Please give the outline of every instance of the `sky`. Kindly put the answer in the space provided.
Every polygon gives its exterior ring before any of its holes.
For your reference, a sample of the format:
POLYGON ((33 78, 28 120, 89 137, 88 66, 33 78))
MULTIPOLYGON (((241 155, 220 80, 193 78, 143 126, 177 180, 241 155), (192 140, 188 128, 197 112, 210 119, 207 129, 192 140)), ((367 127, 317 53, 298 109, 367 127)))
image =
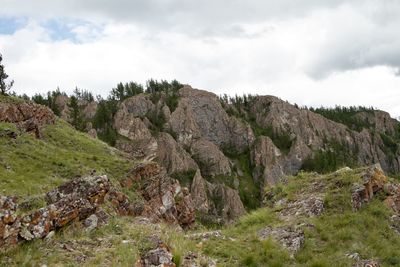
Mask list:
POLYGON ((44 93, 58 87, 70 93, 76 86, 104 96, 119 82, 137 81, 143 83, 149 78, 175 80, 219 94, 245 94, 274 95, 299 105, 316 106, 355 105, 372 106, 389 112, 394 117, 400 117, 400 0, 279 0, 112 0, 34 0, 0 0, 0 51, 3 55, 3 62, 10 77, 15 80, 14 90, 20 94, 44 93))

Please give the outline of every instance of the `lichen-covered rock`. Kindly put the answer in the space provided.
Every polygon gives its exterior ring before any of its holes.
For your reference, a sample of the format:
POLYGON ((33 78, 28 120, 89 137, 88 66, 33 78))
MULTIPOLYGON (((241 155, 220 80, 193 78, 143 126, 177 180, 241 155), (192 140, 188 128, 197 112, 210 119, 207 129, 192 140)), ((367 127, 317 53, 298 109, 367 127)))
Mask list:
POLYGON ((203 139, 199 139, 191 145, 191 152, 192 156, 198 164, 201 170, 202 175, 206 176, 225 175, 231 175, 231 169, 229 160, 219 149, 215 144, 207 140, 203 139))
POLYGON ((152 248, 142 254, 140 259, 136 262, 135 267, 176 267, 175 263, 172 261, 173 257, 170 247, 166 244, 158 237, 153 235, 153 236, 148 237, 151 247, 152 248))
POLYGON ((27 102, 15 103, 6 103, 0 102, 0 122, 5 122, 12 123, 16 124, 19 129, 26 132, 30 132, 34 133, 37 138, 41 138, 41 127, 48 124, 55 124, 56 117, 52 111, 48 108, 44 106, 32 103, 27 102))
POLYGON ((316 217, 321 215, 324 210, 324 202, 322 197, 317 195, 307 195, 293 201, 288 202, 284 208, 279 212, 279 216, 281 219, 290 221, 292 219, 299 216, 312 217, 316 217))
POLYGON ((18 236, 20 229, 21 224, 19 219, 15 214, 17 210, 18 206, 16 197, 4 196, 0 196, 0 249, 10 247, 16 245, 18 241, 18 236))
POLYGON ((113 189, 109 191, 109 192, 106 196, 106 200, 110 202, 116 210, 119 215, 124 216, 132 216, 139 215, 143 211, 143 207, 138 202, 139 206, 135 203, 131 203, 128 197, 123 193, 119 191, 113 189))
POLYGON ((128 178, 121 182, 121 185, 127 188, 131 188, 133 184, 137 184, 140 193, 146 202, 144 204, 140 215, 150 218, 154 221, 163 220, 167 222, 167 223, 179 225, 184 228, 188 228, 192 227, 195 221, 195 210, 188 190, 181 187, 178 181, 169 177, 165 169, 155 162, 148 162, 137 165, 130 173, 128 178))
POLYGON ((47 206, 22 217, 18 217, 14 214, 17 208, 16 199, 8 197, 0 197, 0 249, 7 248, 11 245, 15 245, 20 240, 28 240, 43 238, 49 234, 49 232, 62 227, 75 220, 83 220, 95 213, 99 206, 103 201, 110 188, 110 183, 107 176, 87 176, 89 177, 79 178, 64 184, 46 194, 47 206))
POLYGON ((259 232, 259 239, 264 240, 270 238, 274 239, 289 251, 292 256, 298 252, 304 244, 305 238, 303 230, 296 229, 293 227, 280 227, 274 228, 270 227, 266 227, 259 232))
POLYGON ((375 164, 367 169, 362 176, 362 184, 355 185, 353 189, 352 196, 352 201, 353 209, 356 210, 360 209, 363 203, 369 202, 373 197, 376 192, 383 190, 385 185, 388 181, 388 180, 384 173, 379 164, 375 164))
POLYGON ((74 199, 86 199, 95 204, 103 202, 106 194, 110 189, 110 181, 106 175, 102 175, 100 176, 89 176, 75 179, 71 181, 65 183, 55 189, 50 191, 46 194, 45 198, 48 204, 52 204, 64 199, 68 196, 74 199))
POLYGON ((183 260, 181 264, 182 267, 215 267, 217 266, 216 261, 204 255, 192 252, 188 252, 183 258, 183 260))
POLYGON ((379 261, 374 259, 370 259, 368 260, 361 260, 357 262, 352 266, 356 267, 379 267, 381 266, 379 261))
POLYGON ((191 157, 190 154, 183 149, 173 138, 170 134, 166 133, 160 133, 157 139, 158 147, 157 156, 157 160, 161 165, 167 169, 168 173, 172 174, 173 173, 199 169, 196 163, 191 157))

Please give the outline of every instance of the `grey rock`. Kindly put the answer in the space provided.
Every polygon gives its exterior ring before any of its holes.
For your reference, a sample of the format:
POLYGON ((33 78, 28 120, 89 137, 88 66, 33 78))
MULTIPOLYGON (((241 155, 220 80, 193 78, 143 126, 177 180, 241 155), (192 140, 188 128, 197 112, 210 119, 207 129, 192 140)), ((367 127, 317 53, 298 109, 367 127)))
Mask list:
POLYGON ((183 149, 173 138, 170 134, 166 133, 160 133, 157 139, 158 146, 157 155, 157 160, 161 165, 167 169, 168 173, 172 174, 173 173, 199 169, 196 163, 191 157, 190 154, 183 149))
POLYGON ((84 222, 84 226, 85 226, 87 231, 90 231, 95 229, 96 227, 97 229, 99 219, 98 218, 95 214, 90 215, 88 218, 86 218, 84 222))
POLYGON ((280 227, 274 228, 270 227, 266 227, 259 232, 259 239, 264 240, 270 238, 274 239, 289 251, 292 256, 298 252, 304 244, 305 238, 303 231, 296 229, 292 227, 280 227))
POLYGON ((191 152, 192 156, 198 164, 201 170, 202 175, 206 176, 225 175, 230 175, 231 173, 230 162, 228 158, 223 154, 215 144, 207 140, 203 139, 199 139, 191 145, 191 152))

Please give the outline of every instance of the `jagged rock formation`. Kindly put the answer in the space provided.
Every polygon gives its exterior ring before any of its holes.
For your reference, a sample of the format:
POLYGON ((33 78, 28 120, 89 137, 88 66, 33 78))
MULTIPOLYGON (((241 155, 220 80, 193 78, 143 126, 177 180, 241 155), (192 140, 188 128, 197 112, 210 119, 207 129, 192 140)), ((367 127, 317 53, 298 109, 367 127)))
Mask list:
POLYGON ((103 203, 106 194, 110 188, 109 179, 105 176, 88 176, 90 177, 81 178, 67 183, 55 189, 47 194, 46 198, 48 205, 30 214, 22 216, 17 216, 16 213, 18 206, 16 202, 16 198, 4 197, 0 197, 0 231, 0 249, 16 244, 20 241, 47 237, 46 236, 52 231, 66 225, 70 222, 76 219, 83 220, 95 213, 99 205, 103 203))
POLYGON ((22 102, 18 103, 6 103, 0 102, 0 122, 5 122, 12 123, 16 124, 19 129, 26 132, 32 132, 38 138, 42 137, 41 136, 40 128, 47 124, 54 124, 56 118, 52 111, 46 107, 39 105, 31 103, 22 102))
MULTIPOLYGON (((114 122, 117 132, 124 137, 117 140, 117 147, 140 159, 154 159, 167 169, 168 174, 180 173, 200 169, 200 174, 191 178, 192 184, 191 189, 198 210, 209 211, 213 208, 215 198, 210 196, 211 189, 203 190, 198 176, 206 177, 214 185, 214 177, 221 176, 228 177, 224 185, 233 189, 243 188, 243 177, 250 177, 253 184, 261 190, 267 184, 272 185, 282 180, 283 176, 296 174, 307 160, 311 160, 319 153, 336 152, 346 156, 353 164, 364 165, 380 163, 384 171, 400 172, 400 152, 393 147, 388 148, 383 135, 400 136, 399 123, 384 112, 378 111, 356 113, 356 118, 371 126, 358 132, 343 124, 333 121, 311 111, 299 108, 272 96, 255 96, 247 107, 238 107, 229 103, 223 103, 215 94, 185 86, 179 90, 177 107, 170 108, 167 104, 167 96, 162 92, 156 100, 149 94, 140 94, 127 99, 121 103, 114 122), (245 161, 250 162, 249 168, 242 168, 243 156, 245 161), (204 191, 209 191, 206 202, 204 191), (284 145, 279 138, 286 137, 284 145), (198 188, 203 192, 199 195, 198 188)), ((218 188, 217 192, 225 191, 218 188)), ((252 191, 244 194, 251 195, 252 191)), ((214 188, 211 184, 208 188, 214 188)))
POLYGON ((183 172, 198 169, 198 166, 195 161, 191 158, 190 154, 179 145, 170 134, 162 132, 164 133, 160 133, 157 139, 158 146, 157 157, 159 162, 167 169, 168 173, 172 173, 183 172))
POLYGON ((121 183, 128 188, 137 183, 140 191, 145 200, 144 204, 132 201, 124 194, 113 187, 107 176, 89 176, 75 179, 56 188, 45 195, 47 206, 27 215, 21 216, 16 215, 18 206, 16 197, 0 196, 0 249, 7 248, 21 241, 42 238, 46 237, 51 231, 61 228, 74 220, 83 220, 88 229, 92 229, 107 221, 108 216, 100 207, 106 201, 110 202, 119 215, 144 216, 154 221, 163 220, 168 223, 178 225, 184 228, 191 228, 195 221, 195 211, 189 191, 185 188, 181 188, 179 182, 168 177, 165 170, 156 163, 140 164, 133 169, 128 178, 121 183))
MULTIPOLYGON (((290 104, 272 96, 256 97, 250 111, 255 117, 257 125, 265 128, 270 127, 279 133, 286 133, 290 135, 294 142, 285 158, 284 163, 278 164, 283 167, 285 173, 293 174, 300 168, 303 161, 313 153, 313 151, 331 149, 328 142, 337 142, 347 149, 349 154, 353 153, 357 163, 361 165, 367 165, 379 162, 385 171, 399 172, 399 154, 393 157, 382 150, 384 146, 381 136, 365 128, 360 132, 351 130, 345 125, 330 120, 320 115, 307 110, 301 110, 290 104)), ((360 113, 361 120, 365 118, 375 125, 375 132, 394 135, 398 129, 398 122, 390 117, 386 112, 374 111, 373 115, 360 113)))
MULTIPOLYGON (((185 86, 176 92, 177 105, 171 105, 168 100, 170 96, 164 92, 155 95, 142 93, 120 102, 112 123, 117 135, 115 146, 135 159, 156 161, 167 170, 168 175, 200 170, 199 175, 207 179, 207 189, 203 190, 198 176, 194 187, 194 179, 190 176, 191 191, 197 195, 198 191, 207 192, 207 202, 201 193, 194 202, 204 203, 196 209, 216 214, 213 210, 218 210, 218 196, 232 196, 235 201, 227 206, 240 207, 235 200, 244 201, 243 197, 249 195, 257 197, 265 186, 275 184, 287 175, 295 174, 310 160, 322 153, 338 152, 354 164, 365 165, 379 163, 385 172, 400 172, 400 154, 399 147, 396 143, 400 135, 399 122, 391 118, 388 113, 380 111, 361 111, 350 116, 362 122, 365 127, 355 131, 353 127, 336 122, 309 110, 299 108, 272 96, 253 96, 247 106, 239 106, 222 101, 215 94, 185 86), (250 162, 249 166, 243 166, 243 161, 250 162), (242 199, 236 198, 239 190, 242 199)), ((0 121, 13 122, 26 131, 32 131, 40 138, 40 127, 45 124, 54 123, 55 117, 47 108, 29 103, 0 103, 0 121)), ((79 104, 87 121, 92 120, 99 105, 95 102, 81 101, 79 104)), ((69 98, 62 95, 56 98, 56 104, 61 112, 61 117, 70 120, 69 98)), ((97 137, 97 132, 89 121, 86 128, 92 137, 97 137)), ((229 214, 243 214, 240 210, 229 214)), ((126 213, 133 213, 129 207, 126 213)), ((14 133, 4 133, 13 137, 14 133)))
POLYGON ((157 163, 151 162, 137 165, 122 183, 125 188, 133 188, 133 185, 138 186, 138 190, 146 201, 141 208, 140 214, 135 214, 147 217, 155 221, 163 220, 171 224, 179 225, 184 228, 188 228, 192 227, 195 221, 195 211, 189 191, 185 188, 181 188, 179 181, 173 179, 168 176, 166 170, 159 166, 157 163))
POLYGON ((135 267, 150 267, 155 266, 176 267, 175 263, 172 261, 173 257, 171 252, 171 248, 166 244, 157 236, 153 235, 148 238, 148 239, 151 244, 151 249, 145 252, 137 262, 136 261, 135 267))
POLYGON ((230 222, 246 213, 245 209, 237 191, 220 183, 214 184, 207 181, 202 177, 199 170, 196 173, 191 186, 191 194, 197 211, 199 211, 205 218, 214 222, 219 221, 225 223, 230 222))
POLYGON ((200 167, 201 173, 205 176, 226 175, 230 175, 231 171, 229 159, 223 154, 215 144, 207 140, 203 139, 196 140, 191 146, 191 154, 200 167))
POLYGON ((226 146, 232 146, 238 151, 243 151, 254 141, 254 135, 250 127, 244 123, 233 117, 229 117, 223 108, 217 96, 209 92, 193 89, 189 86, 184 86, 179 93, 180 99, 177 109, 171 114, 171 118, 168 124, 177 137, 177 141, 185 145, 191 144, 195 140, 201 137, 212 142, 221 147, 226 146))
POLYGON ((363 203, 368 203, 373 197, 377 192, 383 190, 386 183, 388 183, 388 180, 384 173, 379 164, 378 164, 369 168, 363 175, 363 185, 356 185, 353 191, 352 196, 352 204, 354 210, 359 210, 363 203))

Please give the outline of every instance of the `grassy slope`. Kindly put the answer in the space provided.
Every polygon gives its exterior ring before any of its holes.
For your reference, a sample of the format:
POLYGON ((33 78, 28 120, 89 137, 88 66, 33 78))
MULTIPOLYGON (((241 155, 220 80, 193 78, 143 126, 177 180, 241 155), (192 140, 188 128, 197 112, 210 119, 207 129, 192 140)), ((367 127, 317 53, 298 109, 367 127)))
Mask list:
MULTIPOLYGON (((261 208, 241 218, 236 224, 222 229, 222 234, 230 238, 225 239, 213 238, 202 242, 184 238, 184 233, 175 230, 162 225, 160 234, 163 238, 172 248, 176 262, 180 262, 184 254, 188 251, 199 251, 213 258, 218 260, 218 266, 351 266, 354 262, 346 257, 346 253, 359 253, 363 259, 377 258, 381 260, 382 266, 400 266, 400 237, 389 226, 389 218, 391 213, 382 201, 382 196, 378 196, 370 203, 357 212, 353 212, 351 208, 351 188, 354 182, 360 182, 360 170, 355 170, 338 174, 318 175, 307 173, 302 173, 295 177, 291 177, 288 184, 279 186, 274 189, 276 198, 296 199, 303 188, 320 179, 324 180, 325 188, 325 210, 322 216, 315 218, 296 218, 294 223, 307 222, 315 226, 305 230, 306 241, 304 246, 294 258, 290 258, 286 250, 273 240, 258 241, 257 232, 266 226, 277 226, 286 224, 279 220, 275 210, 271 208, 261 208)), ((58 264, 77 265, 79 261, 79 255, 87 257, 84 265, 89 266, 101 265, 132 266, 140 253, 146 246, 145 237, 154 231, 153 226, 140 226, 132 223, 133 218, 112 218, 110 224, 87 234, 79 224, 74 224, 64 230, 59 232, 52 241, 46 241, 38 240, 8 253, 15 265, 23 266, 37 263, 58 264), (63 249, 61 245, 73 241, 74 251, 70 252, 63 249), (126 244, 121 240, 129 240, 126 244)))
POLYGON ((344 254, 358 252, 362 259, 379 258, 384 266, 400 266, 400 252, 398 248, 400 244, 400 236, 389 227, 389 218, 391 213, 378 196, 370 203, 357 212, 352 212, 350 191, 354 182, 360 182, 360 176, 358 170, 339 174, 331 174, 322 176, 303 173, 289 179, 289 184, 275 189, 278 194, 278 198, 283 197, 290 199, 296 199, 296 195, 306 186, 319 179, 323 179, 327 183, 325 201, 326 208, 322 216, 315 218, 296 218, 297 222, 310 222, 316 227, 305 230, 306 241, 304 246, 294 259, 290 259, 286 252, 272 241, 258 241, 256 233, 267 225, 279 225, 283 224, 275 215, 274 210, 267 208, 259 209, 241 219, 235 227, 229 228, 224 231, 226 235, 237 238, 236 242, 225 240, 214 240, 206 243, 206 251, 212 256, 222 260, 221 266, 352 266, 353 261, 347 258, 344 254))
MULTIPOLYGON (((382 202, 380 196, 357 212, 351 211, 350 192, 353 183, 360 181, 360 170, 337 174, 319 175, 302 173, 295 177, 290 177, 288 185, 280 185, 274 189, 276 198, 296 199, 301 189, 320 179, 324 180, 326 187, 325 205, 326 209, 323 215, 317 218, 298 218, 299 222, 309 222, 316 226, 305 231, 306 239, 305 246, 292 260, 286 251, 273 240, 259 241, 256 233, 266 226, 283 224, 276 215, 276 210, 269 208, 261 208, 240 219, 237 223, 222 230, 223 234, 234 239, 219 239, 215 238, 199 243, 194 240, 183 238, 185 234, 161 225, 161 235, 172 247, 175 259, 177 263, 188 250, 200 251, 218 260, 220 266, 351 266, 352 260, 345 257, 346 253, 358 252, 362 258, 379 258, 384 266, 400 266, 400 237, 388 227, 391 213, 382 202)), ((105 144, 77 131, 59 119, 55 125, 46 126, 43 130, 43 139, 39 140, 28 134, 21 134, 16 140, 1 136, 5 129, 15 129, 13 124, 0 123, 0 193, 8 195, 17 195, 27 199, 45 192, 76 175, 84 175, 95 169, 100 173, 106 173, 113 180, 124 176, 133 163, 122 158, 116 151, 105 144)), ((26 244, 4 254, 0 254, 0 266, 34 266, 42 264, 74 266, 78 265, 95 266, 132 266, 139 254, 146 246, 145 237, 154 231, 153 226, 141 226, 133 223, 133 218, 112 218, 109 224, 88 234, 79 223, 75 223, 58 232, 52 241, 39 240, 26 244), (73 251, 66 250, 63 244, 71 244, 73 251), (130 241, 125 244, 122 240, 130 241)))
POLYGON ((63 182, 78 175, 84 175, 90 173, 93 169, 100 173, 108 174, 111 179, 117 179, 124 176, 133 163, 120 156, 116 150, 111 148, 101 141, 94 139, 83 133, 78 132, 62 120, 57 120, 57 124, 45 126, 43 130, 43 137, 40 141, 29 134, 23 133, 15 139, 1 136, 5 129, 12 129, 16 130, 14 124, 0 123, 0 181, 1 194, 22 196, 23 197, 42 194, 63 182))

